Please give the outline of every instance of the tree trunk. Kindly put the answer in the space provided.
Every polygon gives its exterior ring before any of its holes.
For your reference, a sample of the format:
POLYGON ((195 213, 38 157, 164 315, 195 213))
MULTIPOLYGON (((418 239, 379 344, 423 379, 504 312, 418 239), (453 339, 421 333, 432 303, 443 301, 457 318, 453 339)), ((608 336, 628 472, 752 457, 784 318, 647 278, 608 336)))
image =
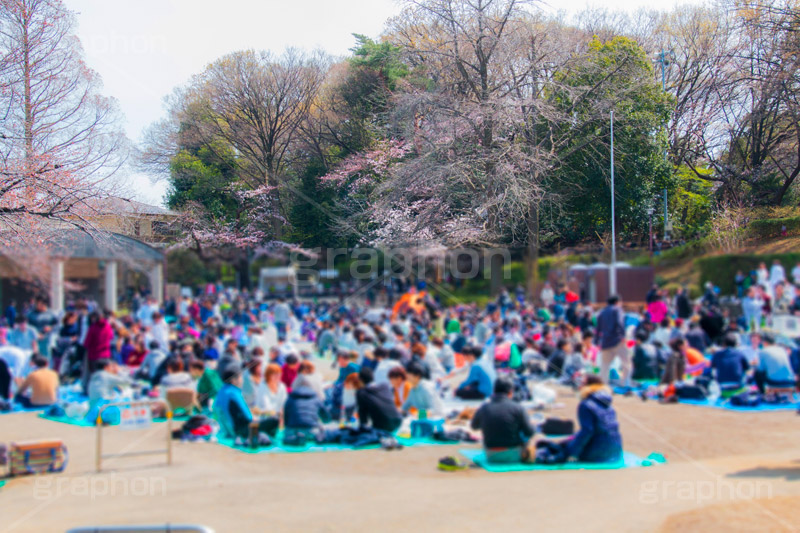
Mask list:
POLYGON ((252 288, 252 282, 250 272, 250 256, 249 251, 245 251, 245 255, 238 261, 235 264, 236 271, 239 279, 239 289, 242 290, 246 289, 249 290, 252 288))
POLYGON ((539 212, 538 205, 532 205, 529 210, 528 218, 526 222, 527 230, 527 245, 525 258, 527 291, 532 301, 536 302, 538 298, 536 292, 539 280, 538 275, 539 241, 539 212))
POLYGON ((504 259, 503 255, 495 253, 491 253, 489 262, 490 276, 490 292, 491 296, 497 296, 503 288, 503 275, 504 259))

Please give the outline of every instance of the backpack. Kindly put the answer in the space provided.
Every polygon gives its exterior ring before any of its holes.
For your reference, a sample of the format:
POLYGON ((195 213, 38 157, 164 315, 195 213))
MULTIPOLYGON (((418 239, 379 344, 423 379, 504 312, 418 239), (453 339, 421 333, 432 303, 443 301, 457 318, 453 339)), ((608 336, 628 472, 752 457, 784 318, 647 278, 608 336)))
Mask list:
POLYGON ((539 429, 544 435, 561 436, 572 435, 575 431, 574 422, 571 420, 555 418, 547 418, 539 429))
POLYGON ((706 390, 702 387, 698 385, 691 385, 685 384, 683 385, 676 385, 675 390, 675 396, 680 400, 705 400, 707 397, 706 390))

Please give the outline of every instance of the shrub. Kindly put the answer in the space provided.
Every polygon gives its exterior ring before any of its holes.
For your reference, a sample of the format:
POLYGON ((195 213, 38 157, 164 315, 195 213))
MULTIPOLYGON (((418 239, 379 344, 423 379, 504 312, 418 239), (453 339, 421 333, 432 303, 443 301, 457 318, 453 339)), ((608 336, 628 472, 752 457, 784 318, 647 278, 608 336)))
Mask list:
POLYGON ((753 238, 772 238, 780 236, 782 226, 786 226, 788 234, 794 236, 800 235, 800 216, 795 217, 753 220, 747 225, 747 236, 753 238))
POLYGON ((800 253, 791 253, 787 254, 740 254, 720 255, 695 259, 695 266, 699 269, 701 285, 709 281, 720 287, 722 294, 733 294, 735 290, 735 284, 734 280, 736 273, 740 270, 746 273, 757 269, 759 262, 765 262, 769 266, 776 259, 782 263, 788 274, 792 268, 800 259, 800 253))

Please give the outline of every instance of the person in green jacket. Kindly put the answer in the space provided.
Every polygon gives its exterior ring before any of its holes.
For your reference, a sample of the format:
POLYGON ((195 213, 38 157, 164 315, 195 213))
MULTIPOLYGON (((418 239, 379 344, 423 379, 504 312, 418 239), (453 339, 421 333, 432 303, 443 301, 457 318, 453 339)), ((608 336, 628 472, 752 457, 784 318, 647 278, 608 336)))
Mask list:
POLYGON ((190 372, 192 376, 197 382, 197 395, 199 404, 203 408, 207 408, 211 400, 213 399, 224 384, 217 371, 211 368, 206 368, 202 361, 193 361, 190 365, 190 372))

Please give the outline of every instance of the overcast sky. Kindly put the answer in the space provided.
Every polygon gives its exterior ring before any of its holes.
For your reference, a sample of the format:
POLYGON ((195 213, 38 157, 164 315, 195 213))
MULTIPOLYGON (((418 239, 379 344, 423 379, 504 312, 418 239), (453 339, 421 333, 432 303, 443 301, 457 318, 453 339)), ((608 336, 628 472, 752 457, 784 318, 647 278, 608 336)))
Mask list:
MULTIPOLYGON (((385 21, 400 11, 399 3, 391 0, 64 0, 67 6, 77 13, 78 26, 77 33, 83 45, 88 65, 102 76, 104 94, 117 99, 126 118, 126 131, 133 141, 139 141, 143 129, 163 115, 163 97, 219 57, 232 51, 250 48, 279 52, 290 46, 308 49, 319 48, 335 56, 346 54, 353 45, 352 32, 377 37, 381 32, 385 21)), ((547 0, 556 8, 576 12, 590 5, 616 9, 634 10, 643 7, 670 8, 675 2, 655 3, 644 0, 608 0, 604 2, 587 2, 583 0, 547 0)), ((153 183, 145 176, 133 174, 129 177, 137 199, 161 206, 166 187, 166 183, 153 183)))

